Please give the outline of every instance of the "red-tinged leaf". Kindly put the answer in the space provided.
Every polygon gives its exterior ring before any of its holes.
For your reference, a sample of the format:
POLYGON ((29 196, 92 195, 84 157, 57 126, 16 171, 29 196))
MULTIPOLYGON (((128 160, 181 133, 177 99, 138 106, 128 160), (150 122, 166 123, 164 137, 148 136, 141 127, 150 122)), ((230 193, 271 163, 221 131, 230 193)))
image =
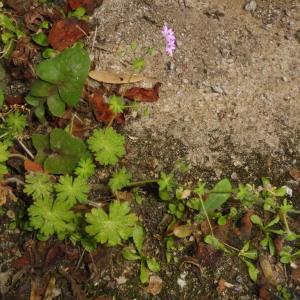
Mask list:
POLYGON ((27 266, 31 264, 31 260, 30 255, 27 251, 23 256, 13 261, 11 265, 14 268, 21 268, 25 266, 27 266))
POLYGON ((44 171, 43 167, 39 163, 29 160, 25 160, 24 163, 24 169, 28 172, 36 172, 43 173, 44 171))
POLYGON ((161 85, 162 84, 158 82, 151 88, 141 88, 137 87, 131 88, 126 91, 124 95, 125 98, 132 100, 143 102, 154 102, 158 100, 159 98, 159 89, 161 85))
POLYGON ((88 23, 84 21, 78 20, 74 18, 70 18, 68 19, 60 20, 54 23, 53 27, 50 31, 48 38, 49 44, 55 49, 61 51, 66 48, 70 47, 76 42, 87 35, 89 31, 88 23))
POLYGON ((88 13, 92 13, 94 9, 98 6, 102 4, 103 0, 68 0, 68 3, 70 7, 72 10, 76 9, 80 7, 84 7, 88 12, 88 13))
POLYGON ((46 258, 45 258, 43 266, 46 268, 51 266, 55 264, 55 263, 63 258, 65 254, 63 250, 62 252, 62 247, 59 245, 53 245, 55 246, 51 247, 47 253, 46 258))
POLYGON ((240 234, 240 238, 244 240, 246 240, 250 239, 253 225, 250 218, 253 213, 252 211, 249 211, 242 217, 241 221, 240 234))
POLYGON ((274 239, 274 243, 277 254, 278 253, 282 251, 284 244, 284 237, 282 236, 278 236, 274 239))
POLYGON ((213 247, 202 242, 198 242, 197 245, 195 256, 199 263, 204 266, 211 267, 215 266, 217 264, 218 260, 223 254, 224 253, 220 250, 215 250, 213 247))
MULTIPOLYGON (((110 106, 106 103, 100 90, 95 90, 92 94, 88 95, 88 100, 93 110, 93 112, 97 121, 100 122, 109 123, 112 119, 114 116, 114 114, 109 107, 110 106)), ((125 121, 125 119, 123 114, 119 114, 115 117, 115 121, 119 124, 123 124, 125 121)))
POLYGON ((221 294, 226 290, 226 281, 222 278, 220 278, 218 282, 217 291, 220 295, 221 294))
POLYGON ((5 97, 5 102, 8 106, 17 105, 21 105, 25 104, 25 100, 23 96, 15 96, 9 95, 5 97))
POLYGON ((271 300, 272 298, 272 297, 269 291, 270 290, 270 286, 267 284, 265 284, 259 287, 259 295, 260 299, 265 300, 271 300))

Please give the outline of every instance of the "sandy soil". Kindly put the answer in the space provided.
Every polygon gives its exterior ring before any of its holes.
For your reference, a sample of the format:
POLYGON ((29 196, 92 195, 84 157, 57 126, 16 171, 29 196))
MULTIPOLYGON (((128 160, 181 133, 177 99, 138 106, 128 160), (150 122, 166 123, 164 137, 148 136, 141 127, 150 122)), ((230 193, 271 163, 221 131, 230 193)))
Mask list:
POLYGON ((133 1, 112 0, 104 2, 94 15, 94 23, 98 26, 93 48, 97 68, 121 71, 129 70, 128 62, 133 54, 126 50, 133 41, 138 44, 137 55, 141 55, 146 47, 153 46, 158 50, 155 56, 148 59, 145 74, 158 79, 163 83, 160 100, 149 107, 150 115, 139 118, 133 115, 129 118, 125 129, 132 138, 129 142, 140 150, 130 153, 129 158, 140 167, 156 172, 161 168, 167 168, 177 157, 185 158, 198 170, 210 170, 210 174, 217 178, 230 173, 234 179, 242 173, 250 176, 254 173, 261 175, 261 167, 264 167, 263 173, 278 173, 284 174, 291 165, 297 164, 300 148, 299 132, 300 126, 299 116, 300 112, 299 98, 300 78, 300 44, 295 37, 295 33, 300 27, 300 3, 295 0, 257 0, 250 11, 245 10, 246 1, 242 0, 184 0, 151 0, 137 0, 133 1), (168 57, 164 52, 164 43, 160 32, 165 21, 176 31, 177 47, 174 57, 168 57), (142 153, 147 154, 149 159, 146 163, 142 153))

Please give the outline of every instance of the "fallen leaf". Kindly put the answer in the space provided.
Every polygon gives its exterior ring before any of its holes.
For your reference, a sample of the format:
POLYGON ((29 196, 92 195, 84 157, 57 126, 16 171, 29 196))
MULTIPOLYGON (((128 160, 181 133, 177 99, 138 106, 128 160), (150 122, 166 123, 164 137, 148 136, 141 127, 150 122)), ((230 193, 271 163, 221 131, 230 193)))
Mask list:
POLYGON ((59 245, 55 245, 49 249, 46 255, 43 266, 46 268, 53 265, 59 260, 63 258, 65 254, 61 246, 59 245))
POLYGON ((159 276, 153 275, 154 276, 150 276, 149 283, 146 289, 146 292, 155 296, 159 294, 161 292, 162 288, 162 280, 159 276))
POLYGON ((240 237, 242 240, 246 240, 250 239, 253 225, 250 218, 253 213, 252 211, 248 211, 241 219, 240 233, 240 237))
POLYGON ((48 284, 43 300, 52 300, 54 298, 58 297, 61 293, 61 289, 56 287, 56 281, 55 277, 51 277, 48 284))
POLYGON ((30 256, 28 252, 26 252, 23 256, 15 260, 11 263, 12 268, 21 268, 25 266, 27 266, 31 264, 31 260, 30 256))
POLYGON ((284 242, 284 237, 282 236, 277 236, 274 241, 275 248, 277 253, 281 252, 282 248, 283 250, 284 242))
POLYGON ((215 266, 218 261, 219 258, 223 255, 223 251, 214 249, 212 246, 208 245, 203 242, 199 242, 198 241, 195 255, 200 264, 204 266, 211 267, 215 266))
POLYGON ((84 7, 88 12, 88 13, 92 13, 94 9, 102 4, 103 0, 68 0, 68 3, 70 7, 72 10, 76 9, 80 7, 84 7))
POLYGON ((24 163, 24 167, 27 172, 36 172, 43 173, 44 171, 43 166, 38 163, 31 160, 25 160, 24 163))
POLYGON ((265 300, 271 300, 272 298, 269 290, 270 288, 271 287, 267 284, 265 284, 259 287, 259 295, 260 299, 265 300))
POLYGON ((38 53, 38 47, 31 42, 30 38, 26 37, 22 38, 20 38, 16 43, 15 48, 11 55, 11 60, 15 66, 27 66, 32 63, 33 60, 37 57, 38 53))
POLYGON ((272 285, 275 286, 281 282, 281 278, 280 274, 276 271, 274 269, 271 263, 270 262, 268 255, 263 255, 263 254, 259 256, 259 261, 262 272, 267 282, 272 285))
POLYGON ((219 294, 222 294, 226 289, 225 283, 226 281, 222 278, 220 278, 218 282, 218 285, 216 289, 219 294))
POLYGON ((22 15, 28 11, 29 10, 32 3, 31 2, 33 1, 29 0, 4 0, 3 3, 13 9, 19 14, 22 15))
POLYGON ((289 170, 289 173, 292 178, 297 181, 300 181, 300 172, 299 170, 294 168, 294 169, 289 170))
POLYGON ((298 264, 298 268, 292 270, 291 274, 291 278, 296 284, 300 285, 300 264, 298 264))
POLYGON ((118 74, 110 71, 100 70, 94 70, 89 73, 89 77, 99 82, 101 82, 113 84, 120 84, 135 83, 141 81, 148 79, 147 78, 139 74, 135 75, 129 74, 118 74))
POLYGON ((60 20, 54 23, 49 33, 48 38, 49 44, 56 50, 61 51, 72 46, 76 42, 87 35, 89 31, 88 23, 84 21, 78 20, 74 18, 67 18, 69 19, 60 20))
POLYGON ((154 102, 158 100, 159 98, 159 89, 161 85, 162 84, 158 82, 151 88, 142 88, 136 87, 128 89, 124 94, 124 97, 128 99, 143 102, 154 102))
POLYGON ((193 231, 193 226, 191 225, 186 224, 184 225, 180 225, 174 228, 173 233, 176 237, 183 238, 187 237, 191 235, 193 231))
POLYGON ((17 105, 21 105, 25 104, 25 100, 23 96, 17 96, 7 95, 5 99, 5 103, 9 106, 17 105))
MULTIPOLYGON (((93 93, 89 94, 87 98, 93 110, 95 117, 98 122, 102 122, 107 123, 111 122, 111 121, 114 116, 114 115, 109 106, 105 101, 102 92, 99 90, 95 90, 93 93)), ((123 124, 125 121, 123 114, 119 114, 115 117, 115 121, 119 124, 123 124)))
POLYGON ((1 206, 5 204, 9 201, 16 201, 17 199, 17 197, 15 196, 11 187, 4 184, 0 184, 0 206, 1 206))

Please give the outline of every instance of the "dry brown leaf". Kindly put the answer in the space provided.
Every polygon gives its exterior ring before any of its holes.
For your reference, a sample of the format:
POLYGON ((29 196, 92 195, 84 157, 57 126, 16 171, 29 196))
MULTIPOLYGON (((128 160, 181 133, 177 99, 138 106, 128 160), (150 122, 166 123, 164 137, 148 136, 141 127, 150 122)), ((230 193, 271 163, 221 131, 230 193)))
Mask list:
POLYGON ((36 172, 43 173, 44 171, 43 167, 39 163, 29 160, 25 160, 24 163, 24 167, 26 171, 31 172, 36 172))
POLYGON ((159 98, 159 89, 161 85, 162 84, 158 82, 151 88, 142 88, 136 87, 128 89, 124 94, 124 97, 128 99, 143 102, 154 102, 158 100, 159 98))
POLYGON ((275 269, 270 262, 269 258, 267 255, 263 255, 263 254, 259 256, 259 261, 262 272, 267 282, 272 285, 275 286, 281 282, 281 277, 280 275, 275 269))
POLYGON ((246 240, 250 239, 253 225, 250 218, 253 213, 252 211, 248 211, 242 218, 241 221, 240 234, 240 238, 244 240, 246 240))
POLYGON ((299 267, 297 269, 293 269, 291 273, 291 277, 294 282, 299 285, 300 285, 300 263, 299 265, 298 263, 299 267))
POLYGON ((56 281, 55 277, 51 277, 48 284, 43 300, 51 300, 56 297, 58 297, 61 293, 61 292, 60 288, 57 288, 56 285, 56 281))
POLYGON ((146 289, 146 292, 151 294, 155 296, 156 295, 157 295, 161 292, 162 288, 162 280, 159 276, 153 275, 154 276, 150 276, 149 283, 146 289))
POLYGON ((148 79, 142 75, 138 74, 137 75, 127 74, 119 74, 111 71, 101 70, 94 70, 89 73, 89 77, 99 82, 101 82, 113 84, 119 84, 134 83, 139 82, 144 80, 148 79))
POLYGON ((297 181, 300 181, 300 171, 297 169, 292 169, 288 171, 290 172, 289 173, 292 178, 297 181))
POLYGON ((76 9, 80 7, 86 8, 85 9, 89 12, 87 13, 92 13, 94 9, 98 6, 102 4, 103 0, 68 0, 68 4, 72 10, 76 9))
POLYGON ((3 184, 0 184, 0 206, 4 205, 8 201, 16 201, 17 199, 13 192, 11 187, 3 184))
POLYGON ((175 228, 173 232, 173 233, 176 237, 183 238, 187 237, 191 235, 193 231, 193 226, 188 224, 184 224, 186 225, 180 225, 176 227, 175 228))
POLYGON ((55 23, 50 31, 48 38, 49 44, 55 49, 61 51, 71 46, 76 42, 87 35, 89 31, 89 24, 84 21, 79 20, 72 18, 68 18, 70 19, 60 20, 55 23))
POLYGON ((219 294, 223 293, 226 289, 225 281, 226 282, 223 278, 219 278, 221 279, 218 281, 217 291, 219 294))

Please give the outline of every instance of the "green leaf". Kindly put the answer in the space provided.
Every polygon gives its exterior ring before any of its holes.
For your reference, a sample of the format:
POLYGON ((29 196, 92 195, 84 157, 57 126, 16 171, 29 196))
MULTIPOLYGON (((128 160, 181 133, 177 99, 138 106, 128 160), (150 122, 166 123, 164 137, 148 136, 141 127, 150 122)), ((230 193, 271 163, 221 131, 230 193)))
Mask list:
POLYGON ((4 143, 0 142, 0 163, 3 163, 7 161, 9 157, 8 147, 9 146, 4 143))
POLYGON ((119 113, 123 113, 123 112, 125 108, 125 104, 123 98, 119 96, 114 95, 110 97, 108 101, 109 106, 113 113, 117 114, 119 113))
POLYGON ((280 220, 279 216, 277 216, 265 226, 265 228, 269 228, 278 223, 280 220))
POLYGON ((216 249, 219 250, 223 250, 223 251, 228 253, 229 252, 226 248, 224 244, 219 241, 215 236, 211 235, 207 235, 206 237, 205 235, 204 242, 212 246, 216 249))
POLYGON ((32 96, 30 95, 29 95, 25 97, 26 102, 31 105, 35 107, 39 106, 41 103, 41 98, 32 96))
POLYGON ((35 158, 35 160, 39 163, 43 163, 47 157, 50 150, 50 143, 49 136, 40 134, 33 134, 32 139, 32 143, 34 147, 37 151, 38 152, 35 158))
POLYGON ((0 108, 3 106, 5 98, 4 93, 3 87, 2 89, 0 86, 0 108))
POLYGON ((15 112, 12 112, 10 113, 6 116, 4 124, 7 130, 9 130, 11 136, 15 137, 23 133, 24 129, 28 126, 27 119, 27 118, 24 114, 20 114, 19 110, 15 112))
POLYGON ((39 97, 47 97, 51 95, 57 91, 56 87, 52 84, 42 80, 38 80, 31 86, 30 96, 39 97))
POLYGON ((55 93, 47 98, 47 103, 49 110, 53 116, 60 117, 62 116, 65 110, 65 103, 61 100, 60 96, 57 91, 56 93, 55 93))
POLYGON ((46 59, 51 58, 53 58, 58 55, 59 52, 51 48, 49 48, 45 49, 42 53, 42 57, 46 59))
POLYGON ((115 192, 122 189, 128 185, 129 184, 132 177, 133 176, 129 173, 127 171, 125 167, 123 167, 123 168, 114 173, 108 184, 112 191, 113 192, 115 192))
POLYGON ((145 267, 145 263, 143 262, 141 262, 140 271, 140 281, 144 284, 149 282, 149 278, 150 274, 148 273, 150 273, 146 266, 145 267))
POLYGON ((103 244, 107 242, 109 246, 115 246, 121 244, 122 240, 126 240, 132 236, 134 228, 138 219, 135 214, 130 213, 130 209, 128 203, 126 202, 121 203, 116 201, 111 203, 109 209, 109 214, 105 213, 103 209, 99 208, 93 208, 90 213, 86 213, 86 221, 90 224, 86 228, 87 233, 95 238, 97 242, 103 244))
POLYGON ((23 192, 29 196, 32 196, 33 200, 46 199, 51 199, 52 197, 53 188, 53 184, 48 175, 43 173, 34 173, 36 174, 32 174, 26 175, 25 182, 25 184, 23 192))
POLYGON ((16 27, 12 21, 12 19, 11 18, 7 16, 2 13, 0 13, 0 27, 2 27, 3 28, 11 31, 14 32, 16 31, 16 27))
POLYGON ((154 259, 156 258, 146 258, 146 262, 148 267, 150 270, 150 271, 155 272, 159 272, 160 270, 160 264, 154 259))
POLYGON ((259 272, 258 270, 253 263, 245 259, 242 259, 245 264, 246 264, 248 271, 250 277, 252 281, 256 282, 257 280, 257 279, 259 272))
POLYGON ((42 32, 38 32, 40 33, 36 33, 32 35, 32 39, 37 45, 45 47, 48 46, 49 42, 48 44, 48 39, 46 34, 42 32))
POLYGON ((88 178, 94 175, 96 166, 95 165, 90 157, 86 157, 88 158, 81 158, 78 164, 78 166, 75 170, 75 174, 78 176, 85 178, 88 178))
POLYGON ((218 225, 221 225, 222 226, 226 224, 227 222, 227 216, 222 216, 220 217, 219 217, 217 221, 218 225))
POLYGON ((145 233, 143 227, 139 225, 136 225, 133 230, 132 234, 134 243, 140 255, 142 255, 143 241, 144 243, 145 233))
POLYGON ((59 179, 59 183, 55 185, 55 189, 57 193, 57 199, 63 201, 65 201, 71 208, 77 201, 79 202, 83 202, 87 201, 88 195, 90 189, 88 183, 87 183, 85 178, 80 177, 74 178, 68 175, 64 175, 66 176, 61 176, 59 179))
POLYGON ((87 51, 79 47, 74 47, 65 50, 61 53, 55 57, 44 61, 39 64, 36 68, 36 70, 38 77, 45 81, 57 86, 60 95, 62 99, 67 105, 72 106, 76 105, 79 101, 82 92, 83 86, 88 74, 90 65, 90 60, 87 51))
POLYGON ((145 67, 145 60, 142 58, 137 58, 133 60, 132 64, 133 70, 137 72, 141 72, 145 67))
POLYGON ((231 184, 229 180, 227 179, 223 179, 215 185, 215 186, 210 192, 208 198, 204 203, 204 206, 206 211, 208 215, 212 214, 218 209, 230 198, 232 190, 231 184))
POLYGON ((163 172, 160 174, 160 178, 158 181, 160 196, 161 199, 164 200, 169 200, 169 193, 172 192, 175 186, 175 182, 173 173, 167 174, 163 172))
POLYGON ((38 105, 35 109, 34 112, 36 116, 40 122, 44 122, 45 118, 45 108, 43 104, 38 105))
POLYGON ((66 202, 62 201, 45 198, 46 199, 39 199, 32 204, 28 209, 28 213, 30 218, 30 224, 34 229, 39 229, 41 234, 48 236, 55 234, 67 234, 73 232, 75 229, 74 221, 75 215, 73 211, 71 211, 69 206, 66 202))
POLYGON ((173 232, 175 236, 179 238, 183 238, 187 237, 191 235, 193 231, 193 226, 189 224, 183 224, 185 225, 180 225, 176 227, 175 228, 173 232))
POLYGON ((264 227, 262 220, 258 215, 251 215, 250 219, 252 223, 258 225, 262 228, 264 227))
POLYGON ((95 154, 95 157, 98 162, 103 165, 115 165, 121 157, 125 155, 125 148, 124 146, 125 142, 125 138, 121 135, 116 132, 113 128, 110 127, 105 129, 95 129, 90 137, 87 142, 91 151, 95 154))
POLYGON ((127 247, 128 248, 124 248, 122 252, 122 257, 123 255, 124 259, 131 261, 133 261, 141 259, 141 257, 136 253, 134 249, 127 247))

